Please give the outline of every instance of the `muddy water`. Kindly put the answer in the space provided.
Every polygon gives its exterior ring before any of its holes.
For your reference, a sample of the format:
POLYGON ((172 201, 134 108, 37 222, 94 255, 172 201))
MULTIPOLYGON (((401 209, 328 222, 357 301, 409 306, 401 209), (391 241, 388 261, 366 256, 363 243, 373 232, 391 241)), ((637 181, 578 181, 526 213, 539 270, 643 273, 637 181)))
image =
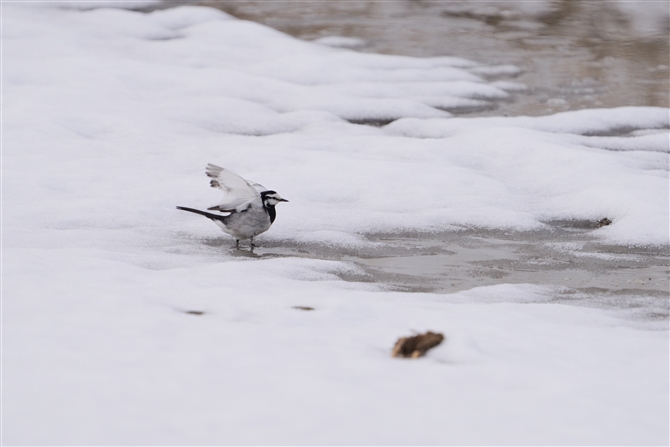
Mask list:
POLYGON ((199 3, 219 8, 237 17, 259 22, 306 40, 335 36, 359 39, 358 46, 352 39, 352 44, 357 51, 425 57, 434 56, 457 56, 488 64, 513 64, 523 69, 523 73, 512 80, 528 85, 529 91, 515 95, 514 101, 498 103, 494 110, 467 110, 473 115, 541 115, 584 108, 627 106, 669 106, 669 45, 667 28, 639 28, 633 20, 601 1, 556 0, 543 8, 522 8, 522 3, 506 2, 504 8, 495 2, 476 2, 483 7, 472 7, 474 2, 455 1, 447 2, 414 0, 384 1, 240 1, 216 0, 199 3))
MULTIPOLYGON (((605 2, 557 0, 540 12, 497 8, 461 8, 469 2, 389 1, 219 1, 197 3, 217 7, 239 18, 256 21, 306 40, 332 36, 348 37, 356 51, 417 56, 457 56, 488 64, 515 64, 524 70, 519 76, 504 78, 528 85, 528 91, 515 94, 514 100, 498 103, 494 109, 452 111, 470 116, 499 115, 541 115, 584 108, 627 106, 669 106, 669 46, 667 30, 635 30, 628 19, 605 7, 605 2)), ((214 256, 222 251, 241 257, 258 258, 292 256, 349 261, 359 266, 359 273, 343 273, 343 279, 378 282, 394 290, 448 293, 487 285, 524 283, 556 286, 553 301, 613 309, 630 317, 667 327, 670 265, 668 247, 654 248, 609 246, 601 244, 593 235, 594 222, 553 222, 540 232, 518 233, 472 229, 440 234, 420 234, 366 235, 370 243, 360 247, 339 247, 259 240, 261 246, 252 252, 232 249, 230 239, 223 237, 194 242, 214 256)))

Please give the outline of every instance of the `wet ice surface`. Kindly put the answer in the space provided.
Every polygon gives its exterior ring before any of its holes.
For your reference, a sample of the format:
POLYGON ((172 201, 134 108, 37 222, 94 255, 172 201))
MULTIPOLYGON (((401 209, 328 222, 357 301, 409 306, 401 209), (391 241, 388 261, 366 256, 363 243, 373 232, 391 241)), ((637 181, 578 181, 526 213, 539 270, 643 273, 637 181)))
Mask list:
POLYGON ((501 284, 531 284, 555 286, 551 302, 608 309, 625 318, 648 323, 649 327, 666 328, 669 311, 670 285, 670 260, 667 247, 633 247, 606 245, 589 236, 596 222, 580 222, 551 222, 545 230, 532 232, 494 231, 483 229, 438 233, 372 234, 365 236, 368 243, 364 247, 298 243, 288 240, 277 241, 261 239, 260 246, 251 251, 247 248, 233 249, 230 238, 224 237, 192 240, 188 243, 211 247, 203 252, 212 257, 225 255, 258 260, 279 257, 301 257, 345 261, 355 264, 359 269, 338 273, 344 280, 380 283, 388 286, 390 290, 447 294, 482 286, 501 284))

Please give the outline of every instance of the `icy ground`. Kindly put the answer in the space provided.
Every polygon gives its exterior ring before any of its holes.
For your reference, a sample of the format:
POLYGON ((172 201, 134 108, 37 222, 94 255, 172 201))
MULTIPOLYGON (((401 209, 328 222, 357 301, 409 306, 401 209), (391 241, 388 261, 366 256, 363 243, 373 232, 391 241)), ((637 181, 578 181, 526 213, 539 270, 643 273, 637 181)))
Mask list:
MULTIPOLYGON (((217 163, 277 191, 291 202, 279 205, 277 222, 259 241, 267 254, 275 247, 360 254, 399 250, 379 234, 547 234, 557 222, 595 222, 607 216, 613 224, 588 230, 590 240, 611 248, 668 254, 668 108, 591 109, 538 118, 453 118, 448 111, 505 99, 524 86, 488 77, 513 72, 516 67, 484 65, 456 58, 414 58, 365 54, 300 41, 258 24, 237 20, 209 8, 183 7, 146 14, 116 9, 73 10, 2 3, 3 160, 2 443, 6 445, 289 444, 581 444, 640 445, 668 443, 668 320, 622 318, 608 309, 566 305, 567 289, 528 278, 529 284, 501 284, 444 294, 395 291, 383 283, 365 281, 366 271, 355 263, 315 256, 241 256, 211 222, 173 209, 177 205, 205 208, 220 197, 203 175, 206 162, 217 163), (390 350, 398 337, 425 330, 444 332, 447 341, 419 361, 391 359, 390 350)), ((552 241, 577 256, 582 246, 552 241)))

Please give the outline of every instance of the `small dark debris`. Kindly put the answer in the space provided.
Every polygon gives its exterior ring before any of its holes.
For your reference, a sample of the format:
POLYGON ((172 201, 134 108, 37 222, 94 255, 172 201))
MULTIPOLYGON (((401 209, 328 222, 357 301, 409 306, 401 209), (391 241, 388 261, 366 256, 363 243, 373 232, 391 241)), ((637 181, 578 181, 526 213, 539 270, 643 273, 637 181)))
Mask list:
POLYGON ((309 311, 316 310, 313 307, 303 306, 294 306, 291 308, 305 311, 309 311))
POLYGON ((395 345, 392 353, 392 357, 418 358, 424 355, 430 349, 439 345, 445 338, 443 334, 429 331, 424 334, 408 337, 403 337, 398 340, 395 345))
POLYGON ((183 312, 190 315, 202 315, 206 312, 202 311, 193 310, 190 310, 183 312))
POLYGON ((612 222, 613 221, 607 218, 603 218, 596 223, 596 227, 599 228, 601 227, 610 225, 612 222))

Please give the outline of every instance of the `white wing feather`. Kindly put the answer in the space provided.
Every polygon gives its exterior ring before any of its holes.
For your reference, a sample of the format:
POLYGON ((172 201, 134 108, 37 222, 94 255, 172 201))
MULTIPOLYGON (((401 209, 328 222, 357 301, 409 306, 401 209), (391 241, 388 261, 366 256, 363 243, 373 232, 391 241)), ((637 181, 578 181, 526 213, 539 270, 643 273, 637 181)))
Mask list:
POLYGON ((230 211, 243 211, 256 202, 260 206, 262 206, 260 192, 266 190, 263 186, 246 180, 233 172, 212 164, 207 164, 206 171, 207 176, 211 178, 211 186, 220 189, 224 192, 224 197, 219 203, 209 208, 209 210, 230 211))

